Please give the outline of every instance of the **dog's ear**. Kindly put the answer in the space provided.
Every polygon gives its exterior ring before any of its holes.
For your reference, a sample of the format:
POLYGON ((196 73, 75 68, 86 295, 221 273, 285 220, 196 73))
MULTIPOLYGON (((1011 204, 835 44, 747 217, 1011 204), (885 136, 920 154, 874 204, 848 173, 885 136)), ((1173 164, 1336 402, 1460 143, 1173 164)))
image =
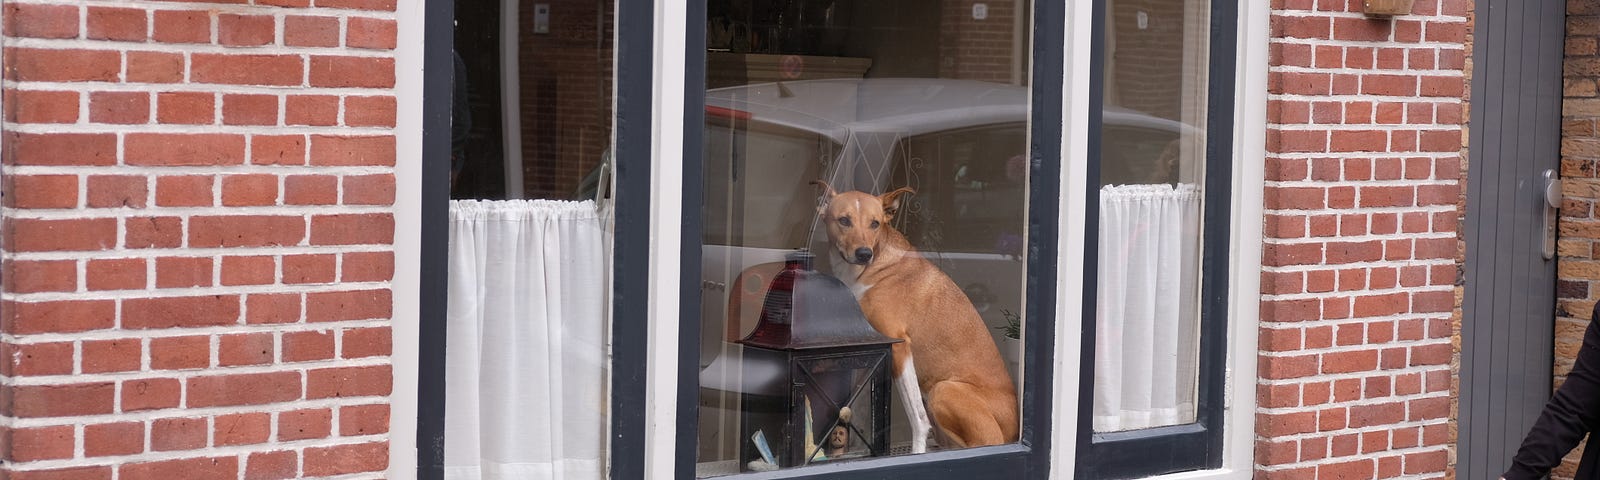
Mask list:
POLYGON ((892 219, 899 209, 901 205, 901 197, 906 194, 914 194, 915 192, 911 187, 902 187, 893 191, 883 194, 878 197, 881 203, 887 219, 892 219))
POLYGON ((810 182, 811 185, 821 186, 823 190, 817 202, 817 211, 819 215, 822 215, 828 202, 830 202, 833 197, 837 196, 837 192, 827 183, 821 180, 815 180, 810 182))

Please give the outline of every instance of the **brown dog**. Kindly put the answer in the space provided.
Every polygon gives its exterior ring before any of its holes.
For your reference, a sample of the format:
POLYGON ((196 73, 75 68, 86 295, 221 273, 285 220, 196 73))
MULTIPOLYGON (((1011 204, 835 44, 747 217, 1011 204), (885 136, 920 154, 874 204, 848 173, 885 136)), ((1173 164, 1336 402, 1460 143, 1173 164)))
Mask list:
POLYGON ((1018 439, 1019 418, 1016 393, 1013 382, 979 314, 961 289, 946 275, 914 249, 889 223, 902 195, 913 191, 904 187, 877 197, 860 191, 837 193, 824 182, 816 181, 823 188, 825 204, 817 208, 834 250, 828 254, 836 266, 834 271, 856 295, 869 322, 882 334, 904 341, 893 346, 893 370, 899 395, 912 421, 912 452, 925 452, 927 435, 936 425, 942 445, 960 447, 984 446, 1014 442, 1018 439))

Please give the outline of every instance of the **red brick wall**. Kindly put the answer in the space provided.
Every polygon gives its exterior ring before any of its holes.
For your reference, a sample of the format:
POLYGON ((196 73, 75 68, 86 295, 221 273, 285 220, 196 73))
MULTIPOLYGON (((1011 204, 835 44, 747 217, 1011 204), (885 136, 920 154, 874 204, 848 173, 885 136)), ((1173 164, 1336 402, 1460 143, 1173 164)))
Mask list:
MULTIPOLYGON (((1554 384, 1559 387, 1571 370, 1593 307, 1597 300, 1595 284, 1600 282, 1600 242, 1600 219, 1593 210, 1600 199, 1600 168, 1600 104, 1600 39, 1600 2, 1568 2, 1566 29, 1564 95, 1561 164, 1565 199, 1560 211, 1560 240, 1558 244, 1558 273, 1554 349, 1554 384)), ((1551 476, 1558 479, 1572 478, 1583 449, 1581 444, 1551 476)))
POLYGON ((382 471, 387 465, 390 332, 395 144, 395 0, 250 0, 79 2, 8 0, 4 5, 3 209, 3 291, 0 295, 0 392, 9 440, 0 451, 10 479, 284 478, 382 471))
MULTIPOLYGON (((984 1, 988 12, 984 20, 973 19, 973 7, 977 0, 948 0, 942 2, 939 31, 940 37, 940 77, 1008 83, 1013 79, 1013 60, 1018 55, 1028 55, 1027 44, 1015 45, 1014 39, 1017 5, 1010 1, 984 1), (1017 51, 1020 46, 1024 51, 1017 51)), ((1032 35, 1024 32, 1024 43, 1032 35)))
POLYGON ((1401 476, 1435 477, 1449 474, 1453 429, 1455 290, 1460 265, 1457 236, 1464 169, 1462 161, 1468 0, 1416 0, 1413 15, 1373 20, 1353 11, 1361 1, 1272 0, 1264 232, 1256 455, 1258 478, 1387 478, 1401 476))
POLYGON ((522 153, 526 198, 570 199, 582 178, 597 166, 611 142, 614 3, 608 0, 539 0, 550 5, 550 34, 533 34, 534 0, 523 0, 520 7, 519 64, 522 153))

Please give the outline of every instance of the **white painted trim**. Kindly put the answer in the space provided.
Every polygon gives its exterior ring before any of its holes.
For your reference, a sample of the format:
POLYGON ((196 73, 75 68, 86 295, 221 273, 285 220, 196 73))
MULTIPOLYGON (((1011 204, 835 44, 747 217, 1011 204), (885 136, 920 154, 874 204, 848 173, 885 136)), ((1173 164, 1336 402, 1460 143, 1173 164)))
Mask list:
POLYGON ((1232 261, 1229 287, 1230 303, 1226 409, 1223 468, 1182 479, 1250 479, 1254 473, 1256 394, 1261 265, 1263 243, 1262 224, 1266 121, 1266 75, 1268 70, 1269 6, 1263 2, 1241 2, 1239 8, 1237 51, 1239 60, 1235 70, 1234 166, 1232 218, 1234 232, 1230 248, 1232 261))
POLYGON ((501 41, 500 80, 503 163, 506 199, 519 199, 525 197, 525 184, 523 170, 521 120, 519 38, 519 0, 501 0, 501 41))
MULTIPOLYGON (((1053 409, 1051 475, 1052 479, 1072 479, 1075 473, 1081 369, 1079 361, 1083 335, 1082 323, 1086 238, 1083 227, 1088 211, 1084 200, 1088 188, 1087 163, 1089 142, 1091 62, 1094 15, 1092 2, 1073 2, 1065 3, 1062 95, 1061 158, 1059 216, 1058 255, 1054 384, 1052 388, 1053 409)), ((1035 38, 1036 43, 1057 40, 1035 38)))
POLYGON ((417 411, 420 346, 419 300, 420 296, 422 150, 424 89, 423 85, 425 2, 399 2, 397 27, 396 72, 396 153, 395 244, 395 270, 391 286, 394 305, 391 325, 393 386, 390 400, 391 404, 389 468, 386 474, 387 478, 400 480, 416 478, 417 469, 416 428, 419 417, 417 411))
POLYGON ((686 53, 689 22, 686 16, 687 6, 683 0, 663 0, 655 3, 653 55, 652 146, 649 259, 647 392, 645 466, 648 478, 673 478, 677 446, 676 440, 680 306, 681 230, 683 165, 686 53))

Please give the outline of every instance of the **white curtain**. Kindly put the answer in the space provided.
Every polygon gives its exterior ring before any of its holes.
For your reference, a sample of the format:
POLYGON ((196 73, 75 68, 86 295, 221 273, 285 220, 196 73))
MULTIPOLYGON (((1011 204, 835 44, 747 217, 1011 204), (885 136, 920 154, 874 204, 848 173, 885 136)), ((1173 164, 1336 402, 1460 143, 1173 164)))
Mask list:
POLYGON ((602 479, 606 413, 606 317, 609 294, 610 242, 603 214, 592 201, 573 202, 540 200, 480 201, 468 200, 451 202, 446 384, 445 478, 450 479, 602 479))
POLYGON ((1120 431, 1188 423, 1195 419, 1198 336, 1198 310, 1199 194, 1192 184, 1167 185, 1110 185, 1100 191, 1099 250, 1095 377, 1093 425, 1097 432, 1120 431))

